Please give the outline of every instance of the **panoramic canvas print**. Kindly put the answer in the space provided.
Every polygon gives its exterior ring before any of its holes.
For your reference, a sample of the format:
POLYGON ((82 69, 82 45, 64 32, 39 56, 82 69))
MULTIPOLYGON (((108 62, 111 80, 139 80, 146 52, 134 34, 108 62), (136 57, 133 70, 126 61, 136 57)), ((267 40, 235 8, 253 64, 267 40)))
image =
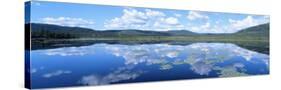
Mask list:
POLYGON ((197 79, 227 77, 258 75, 262 75, 269 74, 269 32, 270 20, 268 15, 262 15, 230 13, 184 10, 179 10, 152 8, 102 5, 38 1, 30 1, 25 3, 25 87, 33 89, 44 88, 79 86, 90 86, 142 82, 160 81, 190 79, 197 79))

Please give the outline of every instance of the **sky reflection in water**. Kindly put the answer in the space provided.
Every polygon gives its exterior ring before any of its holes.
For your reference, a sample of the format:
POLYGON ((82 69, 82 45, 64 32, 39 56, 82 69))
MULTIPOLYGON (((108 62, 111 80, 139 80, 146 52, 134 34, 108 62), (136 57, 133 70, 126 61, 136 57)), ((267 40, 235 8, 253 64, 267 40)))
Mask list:
POLYGON ((267 54, 263 54, 242 48, 234 44, 226 43, 193 43, 195 44, 185 45, 153 44, 134 45, 102 44, 97 44, 89 46, 73 47, 68 47, 53 49, 31 51, 31 61, 32 63, 30 72, 32 75, 32 87, 35 88, 53 87, 68 86, 93 85, 101 85, 119 83, 155 81, 167 80, 200 78, 217 77, 243 76, 247 75, 268 74, 269 72, 268 66, 269 62, 269 57, 267 54))

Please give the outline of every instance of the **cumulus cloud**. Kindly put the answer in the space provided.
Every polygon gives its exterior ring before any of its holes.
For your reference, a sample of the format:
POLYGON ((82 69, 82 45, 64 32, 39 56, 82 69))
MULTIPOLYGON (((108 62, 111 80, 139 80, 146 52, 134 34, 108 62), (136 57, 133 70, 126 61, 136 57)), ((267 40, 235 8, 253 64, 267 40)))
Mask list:
POLYGON ((144 11, 139 11, 135 9, 131 8, 129 9, 124 9, 123 11, 123 15, 120 17, 116 17, 110 20, 109 20, 104 23, 104 27, 108 29, 136 29, 147 30, 145 29, 152 30, 150 29, 157 30, 164 30, 173 29, 181 27, 183 27, 184 26, 180 24, 178 18, 174 17, 167 17, 165 13, 162 12, 149 9, 145 9, 144 11))
POLYGON ((203 19, 208 19, 210 18, 206 15, 203 15, 202 13, 194 11, 190 11, 187 16, 188 19, 190 20, 203 19))
MULTIPOLYGON (((100 28, 109 29, 125 29, 123 30, 129 29, 152 30, 158 31, 179 30, 188 30, 199 33, 233 33, 245 28, 269 22, 269 16, 256 16, 252 15, 246 16, 247 17, 241 19, 233 18, 215 18, 215 19, 211 16, 209 16, 209 13, 205 13, 197 11, 189 11, 187 16, 186 17, 182 17, 182 15, 178 13, 173 13, 172 15, 164 13, 165 12, 149 9, 139 10, 132 8, 127 8, 123 9, 122 14, 120 17, 113 17, 110 19, 106 20, 100 28), (187 23, 183 23, 184 21, 182 20, 188 20, 187 23)), ((82 18, 60 17, 47 17, 40 19, 41 24, 42 23, 60 25, 64 26, 81 27, 90 27, 94 25, 95 24, 94 22, 90 20, 86 20, 82 18)))
POLYGON ((178 19, 174 17, 169 17, 165 19, 164 18, 165 23, 172 25, 176 25, 179 24, 178 19))
POLYGON ((81 18, 77 18, 65 17, 56 17, 58 18, 52 17, 44 17, 46 18, 42 18, 41 21, 42 23, 51 24, 59 25, 64 26, 79 27, 85 27, 90 26, 94 24, 94 22, 90 20, 86 20, 81 18))
POLYGON ((228 21, 226 19, 226 23, 220 23, 220 19, 217 19, 217 21, 208 20, 203 24, 191 25, 186 29, 193 31, 193 32, 204 33, 234 33, 243 29, 254 26, 266 23, 270 22, 269 21, 269 17, 267 16, 260 16, 256 17, 252 16, 246 16, 245 18, 239 19, 235 19, 229 18, 228 21), (211 23, 212 22, 214 23, 211 23))
POLYGON ((168 17, 166 18, 160 18, 154 23, 153 27, 157 29, 155 30, 165 30, 163 31, 168 30, 176 29, 177 30, 185 27, 183 25, 179 23, 178 19, 174 17, 168 17))
POLYGON ((167 16, 162 12, 158 11, 154 11, 150 9, 146 9, 145 12, 146 10, 146 15, 149 17, 158 17, 167 16))
POLYGON ((245 19, 241 20, 237 20, 229 19, 229 22, 235 27, 241 27, 249 25, 251 26, 256 24, 257 22, 258 21, 254 20, 252 16, 247 16, 245 19))
POLYGON ((269 21, 268 17, 256 18, 255 18, 252 16, 247 16, 247 17, 241 20, 237 20, 231 19, 228 20, 230 24, 229 28, 235 30, 239 30, 249 27, 254 26, 265 23, 269 22, 269 21))
POLYGON ((269 21, 269 16, 246 16, 245 18, 239 19, 228 17, 230 18, 216 18, 209 16, 209 13, 205 13, 197 11, 189 11, 187 16, 186 17, 187 20, 190 20, 186 23, 180 22, 180 19, 183 19, 182 15, 177 13, 170 15, 163 12, 149 9, 141 10, 131 8, 129 9, 124 9, 123 11, 123 15, 120 17, 116 17, 112 19, 108 20, 104 23, 104 27, 107 29, 130 29, 151 30, 159 31, 176 30, 188 30, 199 33, 233 33, 243 29, 246 28, 257 25, 270 22, 269 21))
POLYGON ((137 11, 138 10, 132 9, 124 9, 123 12, 123 16, 119 17, 117 17, 106 22, 105 23, 104 27, 107 28, 122 28, 135 27, 139 27, 145 24, 146 24, 146 22, 148 18, 148 17, 145 13, 137 11))
POLYGON ((210 32, 214 33, 216 31, 214 30, 213 30, 210 23, 208 22, 205 23, 201 25, 194 26, 190 26, 192 27, 188 29, 191 30, 191 31, 200 33, 203 32, 201 33, 210 32))

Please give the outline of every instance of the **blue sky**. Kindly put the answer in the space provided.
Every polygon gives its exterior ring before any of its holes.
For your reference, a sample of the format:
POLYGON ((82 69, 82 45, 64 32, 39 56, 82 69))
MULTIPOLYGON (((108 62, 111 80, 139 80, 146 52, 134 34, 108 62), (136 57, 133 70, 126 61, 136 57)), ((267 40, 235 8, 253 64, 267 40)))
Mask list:
POLYGON ((53 24, 65 26, 78 27, 82 27, 91 28, 97 30, 115 30, 119 29, 125 30, 132 29, 149 30, 158 31, 181 30, 187 30, 199 33, 233 33, 245 28, 269 22, 269 16, 263 15, 241 14, 228 13, 208 12, 199 11, 181 10, 162 9, 148 8, 127 7, 121 6, 96 5, 92 4, 79 4, 67 3, 51 2, 35 1, 31 1, 31 23, 38 23, 53 24))

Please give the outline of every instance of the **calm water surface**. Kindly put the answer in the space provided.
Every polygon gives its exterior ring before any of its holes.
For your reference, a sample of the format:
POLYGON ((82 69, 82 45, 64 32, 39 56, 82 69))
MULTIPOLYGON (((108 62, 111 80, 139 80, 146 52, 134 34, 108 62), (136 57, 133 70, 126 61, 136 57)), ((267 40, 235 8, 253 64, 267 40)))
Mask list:
POLYGON ((66 47, 53 49, 37 50, 31 51, 31 71, 30 69, 31 76, 32 88, 58 87, 65 86, 102 85, 120 83, 155 81, 167 80, 184 79, 204 78, 213 77, 220 77, 241 76, 252 75, 269 74, 269 55, 260 53, 242 48, 234 44, 228 43, 194 43, 189 45, 180 45, 158 44, 127 45, 111 44, 96 44, 88 46, 74 47, 66 47))

